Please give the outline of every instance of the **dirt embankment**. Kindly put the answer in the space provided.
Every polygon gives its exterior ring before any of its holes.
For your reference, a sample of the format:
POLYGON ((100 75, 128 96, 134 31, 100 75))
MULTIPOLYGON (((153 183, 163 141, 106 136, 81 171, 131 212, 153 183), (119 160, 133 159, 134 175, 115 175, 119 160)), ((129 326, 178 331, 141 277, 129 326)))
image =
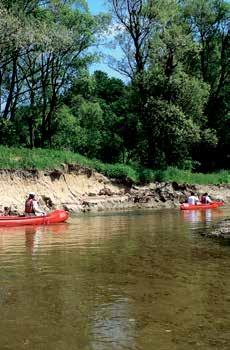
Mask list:
POLYGON ((42 206, 47 210, 57 208, 63 208, 71 212, 76 213, 81 211, 138 208, 159 208, 163 207, 168 208, 178 207, 181 202, 183 202, 190 191, 194 191, 200 194, 206 192, 210 194, 213 199, 219 199, 224 200, 227 205, 230 200, 230 185, 225 185, 209 186, 191 185, 172 183, 151 183, 145 186, 137 186, 128 181, 118 182, 110 179, 90 169, 75 165, 63 165, 61 170, 46 171, 26 170, 0 170, 0 209, 6 206, 11 206, 12 210, 22 213, 24 209, 24 203, 29 191, 36 192, 42 206))

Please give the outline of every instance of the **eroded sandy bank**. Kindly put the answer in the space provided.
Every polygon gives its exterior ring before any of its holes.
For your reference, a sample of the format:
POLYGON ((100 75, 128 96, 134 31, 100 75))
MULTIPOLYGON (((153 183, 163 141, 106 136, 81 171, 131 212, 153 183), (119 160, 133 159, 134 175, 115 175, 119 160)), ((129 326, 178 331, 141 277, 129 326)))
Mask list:
POLYGON ((31 191, 36 192, 38 198, 45 209, 62 208, 75 213, 82 211, 138 208, 157 208, 164 207, 169 208, 178 207, 180 203, 184 201, 188 193, 192 190, 201 193, 208 192, 213 199, 220 199, 225 201, 227 205, 230 201, 230 185, 215 185, 206 186, 171 183, 151 183, 147 186, 136 186, 129 182, 118 183, 90 169, 74 165, 66 165, 60 170, 49 171, 23 170, 0 170, 0 207, 9 206, 18 212, 22 213, 24 209, 24 204, 27 194, 31 191))

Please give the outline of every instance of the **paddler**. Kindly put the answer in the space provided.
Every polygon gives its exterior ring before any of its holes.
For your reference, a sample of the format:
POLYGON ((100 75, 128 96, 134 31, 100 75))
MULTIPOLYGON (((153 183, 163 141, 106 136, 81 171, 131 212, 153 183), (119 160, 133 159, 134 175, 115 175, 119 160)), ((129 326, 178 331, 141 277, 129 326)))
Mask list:
POLYGON ((199 203, 200 203, 199 199, 196 195, 195 197, 195 193, 193 192, 192 191, 190 195, 187 199, 187 203, 191 205, 195 205, 199 203))
POLYGON ((207 192, 205 193, 201 196, 201 203, 203 204, 207 204, 212 203, 212 201, 207 192))
POLYGON ((25 203, 25 215, 28 216, 39 216, 46 215, 45 211, 39 207, 38 201, 37 201, 35 197, 35 193, 34 192, 30 192, 28 197, 25 203))

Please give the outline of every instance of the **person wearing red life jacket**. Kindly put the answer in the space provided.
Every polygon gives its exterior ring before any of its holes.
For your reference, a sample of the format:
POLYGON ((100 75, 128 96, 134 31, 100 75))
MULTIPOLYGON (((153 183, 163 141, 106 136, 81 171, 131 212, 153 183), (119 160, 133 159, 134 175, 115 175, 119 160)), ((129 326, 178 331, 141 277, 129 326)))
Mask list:
POLYGON ((26 199, 25 206, 25 215, 28 216, 39 216, 44 215, 46 214, 44 210, 40 209, 40 208, 37 201, 35 197, 35 193, 34 192, 30 192, 28 198, 26 199))
POLYGON ((212 201, 207 192, 205 193, 201 196, 201 203, 204 204, 208 204, 212 203, 212 201))

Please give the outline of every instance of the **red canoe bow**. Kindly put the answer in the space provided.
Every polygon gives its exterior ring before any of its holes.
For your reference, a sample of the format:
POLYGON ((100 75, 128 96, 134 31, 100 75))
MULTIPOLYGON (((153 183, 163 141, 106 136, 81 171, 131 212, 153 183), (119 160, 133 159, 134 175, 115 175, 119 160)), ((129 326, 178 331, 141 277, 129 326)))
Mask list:
POLYGON ((69 213, 64 210, 56 210, 44 216, 0 216, 0 227, 23 226, 26 225, 45 225, 59 223, 65 222, 68 218, 69 217, 69 213))

